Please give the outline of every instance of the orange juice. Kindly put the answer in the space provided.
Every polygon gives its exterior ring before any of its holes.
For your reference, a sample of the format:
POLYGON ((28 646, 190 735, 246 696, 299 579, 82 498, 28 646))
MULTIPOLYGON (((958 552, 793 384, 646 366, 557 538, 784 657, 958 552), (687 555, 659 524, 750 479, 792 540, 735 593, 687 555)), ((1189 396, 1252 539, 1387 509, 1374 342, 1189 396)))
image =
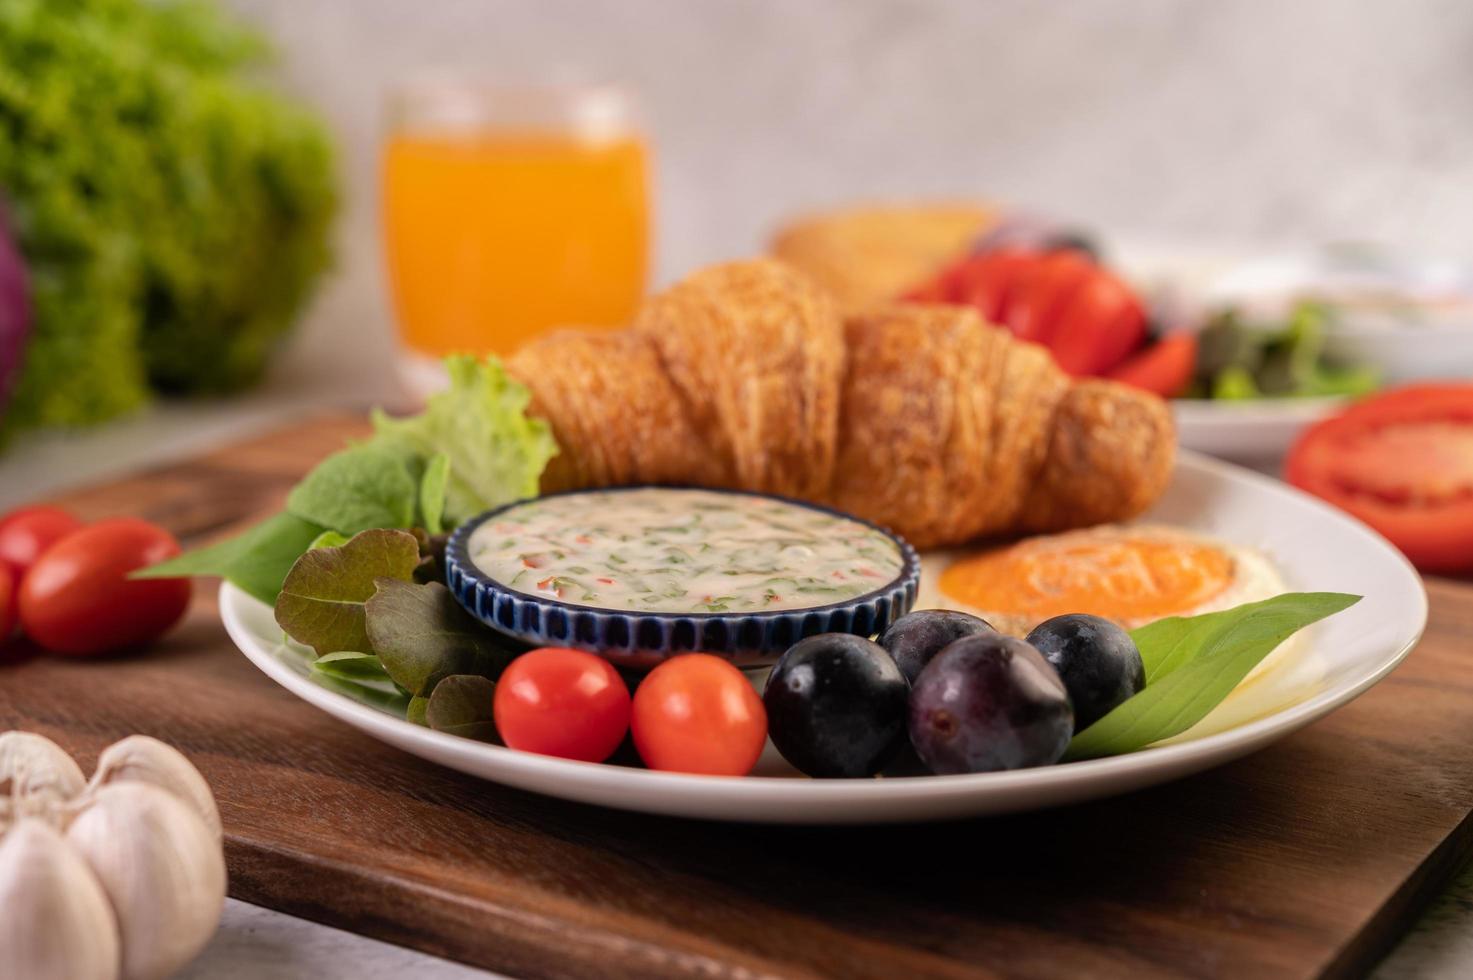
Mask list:
POLYGON ((554 131, 489 130, 466 132, 400 132, 389 135, 383 158, 383 227, 401 337, 410 349, 433 356, 458 351, 510 353, 525 340, 556 326, 615 327, 627 324, 644 290, 648 257, 647 149, 639 136, 624 134, 598 139, 554 131))

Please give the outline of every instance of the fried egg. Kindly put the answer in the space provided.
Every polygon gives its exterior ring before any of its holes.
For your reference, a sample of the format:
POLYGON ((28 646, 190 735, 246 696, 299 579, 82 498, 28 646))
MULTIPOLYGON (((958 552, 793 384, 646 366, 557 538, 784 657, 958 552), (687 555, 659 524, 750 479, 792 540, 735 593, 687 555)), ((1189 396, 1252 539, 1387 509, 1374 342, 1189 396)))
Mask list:
POLYGON ((1194 615, 1267 598, 1285 591, 1283 580, 1270 561, 1257 552, 1193 532, 1161 525, 1109 526, 1027 538, 1011 544, 968 552, 930 553, 923 558, 922 583, 915 608, 948 608, 980 615, 1001 631, 1022 637, 1041 621, 1064 613, 1088 613, 1108 618, 1130 630, 1162 617, 1194 615))

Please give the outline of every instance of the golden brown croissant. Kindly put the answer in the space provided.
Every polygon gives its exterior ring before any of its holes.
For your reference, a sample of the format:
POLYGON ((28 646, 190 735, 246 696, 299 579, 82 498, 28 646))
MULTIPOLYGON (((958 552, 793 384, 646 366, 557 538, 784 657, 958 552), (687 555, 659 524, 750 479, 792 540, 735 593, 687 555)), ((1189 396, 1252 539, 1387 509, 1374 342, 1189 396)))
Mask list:
POLYGON ((508 361, 508 370, 532 389, 532 411, 549 420, 561 450, 544 478, 545 489, 651 482, 746 488, 819 500, 891 527, 919 547, 954 545, 985 535, 1071 528, 1128 518, 1149 506, 1163 492, 1173 464, 1174 438, 1169 414, 1160 399, 1107 381, 1071 382, 1045 350, 985 324, 974 310, 956 306, 890 305, 842 320, 829 297, 796 271, 775 260, 751 260, 705 269, 649 301, 630 330, 614 334, 554 333, 527 345, 508 361))

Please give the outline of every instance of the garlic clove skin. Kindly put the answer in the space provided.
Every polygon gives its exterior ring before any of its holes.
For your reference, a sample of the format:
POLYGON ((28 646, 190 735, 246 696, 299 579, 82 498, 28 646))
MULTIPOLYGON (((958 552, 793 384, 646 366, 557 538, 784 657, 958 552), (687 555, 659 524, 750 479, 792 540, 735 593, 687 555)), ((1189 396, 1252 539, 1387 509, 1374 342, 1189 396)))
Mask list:
POLYGON ((104 785, 125 781, 151 784, 169 792, 191 806, 219 840, 222 835, 221 819, 211 790, 205 779, 188 759, 174 747, 146 735, 132 735, 108 747, 101 755, 88 789, 89 794, 104 785))
POLYGON ((187 804, 165 790, 146 783, 121 781, 101 786, 79 808, 66 836, 99 880, 115 912, 122 949, 122 980, 161 980, 177 971, 203 948, 217 927, 225 896, 226 876, 222 848, 218 836, 187 804))
POLYGON ((118 980, 121 956, 116 920, 102 886, 70 844, 48 823, 35 819, 21 819, 0 841, 0 944, 0 961, 6 976, 19 980, 118 980))
POLYGON ((59 745, 41 735, 19 731, 7 731, 0 735, 0 833, 12 822, 26 816, 39 816, 56 823, 61 821, 56 808, 83 792, 86 780, 77 764, 59 745))

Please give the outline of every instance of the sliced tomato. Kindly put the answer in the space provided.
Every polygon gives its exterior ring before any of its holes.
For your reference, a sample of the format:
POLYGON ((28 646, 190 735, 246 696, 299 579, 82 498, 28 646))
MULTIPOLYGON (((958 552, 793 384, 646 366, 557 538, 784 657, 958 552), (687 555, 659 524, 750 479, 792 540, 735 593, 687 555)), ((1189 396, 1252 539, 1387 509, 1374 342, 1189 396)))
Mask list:
POLYGON ((1198 345, 1195 333, 1174 333, 1156 342, 1105 373, 1105 377, 1169 398, 1182 394, 1191 382, 1195 369, 1198 345))
POLYGON ((1305 431, 1290 452, 1285 470, 1286 480, 1339 506, 1378 530, 1426 572, 1461 572, 1473 570, 1473 383, 1416 384, 1371 397, 1305 431))
POLYGON ((1061 368, 1075 377, 1101 375, 1121 362, 1146 339, 1146 315, 1134 291, 1121 278, 1097 265, 1068 298, 1050 332, 1049 346, 1061 368))
POLYGON ((1097 268, 1088 257, 1075 250, 1048 253, 1025 267, 1017 275, 1017 281, 1011 288, 1001 320, 1018 338, 1048 345, 1057 326, 1059 317, 1075 290, 1085 282, 1097 268))
POLYGON ((1038 263, 1043 257, 1038 253, 1016 249, 1002 249, 977 256, 958 276, 953 301, 975 307, 987 322, 1003 325, 1010 300, 1025 271, 1038 263))

